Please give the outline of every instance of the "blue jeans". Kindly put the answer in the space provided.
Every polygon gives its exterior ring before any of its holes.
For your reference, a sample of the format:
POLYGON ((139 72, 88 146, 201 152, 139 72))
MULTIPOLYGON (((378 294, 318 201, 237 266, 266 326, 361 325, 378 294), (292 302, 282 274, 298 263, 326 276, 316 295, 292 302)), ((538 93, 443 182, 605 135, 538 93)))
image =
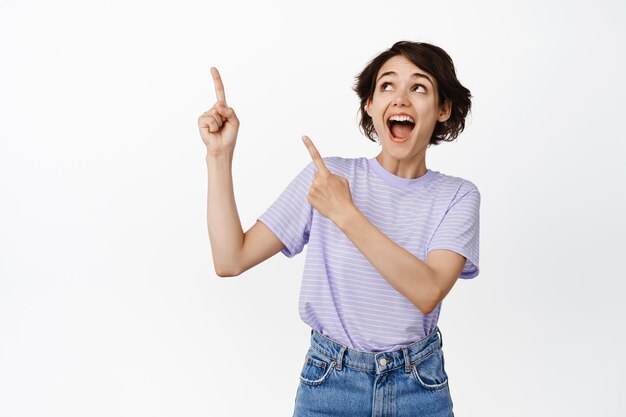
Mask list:
POLYGON ((353 349, 334 341, 312 329, 311 334, 311 344, 306 354, 300 377, 300 381, 295 400, 294 417, 332 416, 385 417, 407 417, 411 416, 454 417, 453 406, 448 385, 448 377, 444 367, 441 332, 438 325, 433 332, 419 340, 394 351, 382 352, 366 352, 353 349))

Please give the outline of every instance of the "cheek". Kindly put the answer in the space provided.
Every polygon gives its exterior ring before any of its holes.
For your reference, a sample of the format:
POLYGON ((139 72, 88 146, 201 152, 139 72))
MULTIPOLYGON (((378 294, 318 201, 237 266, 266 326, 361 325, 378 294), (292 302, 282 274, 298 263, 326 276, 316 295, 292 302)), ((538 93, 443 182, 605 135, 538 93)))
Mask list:
POLYGON ((417 113, 419 118, 423 121, 434 119, 438 116, 438 110, 430 102, 422 101, 418 101, 413 103, 414 108, 417 113))
POLYGON ((374 118, 381 117, 384 112, 384 105, 383 107, 379 101, 378 103, 374 103, 370 104, 369 109, 369 115, 374 118))
POLYGON ((384 123, 382 119, 383 119, 382 114, 379 112, 373 111, 370 117, 372 118, 373 124, 377 127, 382 127, 384 123))

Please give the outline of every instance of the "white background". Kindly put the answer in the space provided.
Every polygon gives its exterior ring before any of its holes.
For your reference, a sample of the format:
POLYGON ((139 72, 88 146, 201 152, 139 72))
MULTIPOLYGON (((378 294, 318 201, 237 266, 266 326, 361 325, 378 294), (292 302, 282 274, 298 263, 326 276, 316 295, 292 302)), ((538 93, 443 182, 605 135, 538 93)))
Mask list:
POLYGON ((473 181, 481 192, 481 274, 474 280, 458 282, 444 302, 440 324, 456 416, 625 416, 624 393, 624 258, 626 169, 624 137, 625 7, 622 1, 427 2, 405 1, 262 2, 40 1, 0 0, 0 416, 290 416, 310 333, 296 312, 305 252, 289 260, 281 254, 235 278, 219 278, 214 273, 206 225, 207 171, 196 119, 216 101, 209 66, 221 70, 228 100, 242 121, 234 161, 234 188, 243 230, 247 230, 311 158, 299 137, 307 133, 323 156, 376 156, 380 149, 358 132, 358 100, 351 89, 355 76, 373 57, 399 40, 425 41, 443 47, 453 58, 459 79, 474 94, 472 112, 458 141, 429 148, 427 167, 473 181))

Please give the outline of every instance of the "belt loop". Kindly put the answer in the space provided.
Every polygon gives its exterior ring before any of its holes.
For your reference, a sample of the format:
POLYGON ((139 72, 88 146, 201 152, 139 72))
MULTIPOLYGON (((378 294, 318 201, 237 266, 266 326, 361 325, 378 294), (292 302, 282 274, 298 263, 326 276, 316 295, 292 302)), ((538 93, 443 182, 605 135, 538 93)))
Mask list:
POLYGON ((443 347, 443 342, 442 335, 441 331, 437 325, 437 331, 439 335, 440 341, 440 347, 443 347))
POLYGON ((337 366, 336 368, 339 372, 342 368, 343 358, 346 347, 344 346, 342 346, 339 352, 337 359, 337 366))
POLYGON ((405 367, 405 372, 409 373, 411 370, 410 357, 408 352, 408 348, 407 346, 403 346, 402 348, 404 357, 405 367))

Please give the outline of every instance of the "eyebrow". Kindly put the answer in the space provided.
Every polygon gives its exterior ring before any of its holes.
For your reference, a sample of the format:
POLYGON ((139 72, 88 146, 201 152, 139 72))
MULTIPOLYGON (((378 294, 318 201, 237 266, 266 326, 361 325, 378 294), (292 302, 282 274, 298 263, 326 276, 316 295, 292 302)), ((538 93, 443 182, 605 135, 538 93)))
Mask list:
MULTIPOLYGON (((415 73, 411 75, 413 76, 411 77, 416 77, 425 78, 430 82, 433 87, 434 85, 432 81, 427 75, 420 73, 415 73)), ((387 75, 396 75, 398 74, 393 71, 388 71, 384 73, 378 78, 377 82, 382 78, 387 75)))

